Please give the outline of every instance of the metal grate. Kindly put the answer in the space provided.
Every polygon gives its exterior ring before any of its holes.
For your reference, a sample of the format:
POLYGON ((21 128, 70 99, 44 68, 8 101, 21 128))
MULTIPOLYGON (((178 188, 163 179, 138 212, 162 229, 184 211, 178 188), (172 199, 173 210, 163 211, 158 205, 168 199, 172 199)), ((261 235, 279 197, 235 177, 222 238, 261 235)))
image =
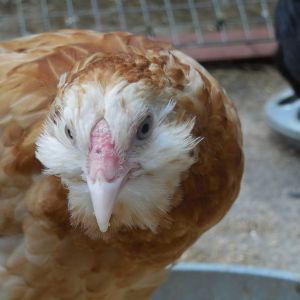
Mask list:
POLYGON ((64 28, 87 28, 99 31, 128 31, 138 34, 148 35, 155 38, 169 41, 179 48, 184 48, 194 56, 202 49, 202 53, 206 52, 210 57, 214 55, 212 49, 219 47, 218 53, 223 52, 223 56, 227 57, 226 53, 234 46, 243 45, 249 48, 249 45, 263 45, 270 44, 274 46, 273 15, 276 0, 213 0, 209 1, 199 0, 87 0, 0 0, 0 39, 6 39, 18 36, 64 28))

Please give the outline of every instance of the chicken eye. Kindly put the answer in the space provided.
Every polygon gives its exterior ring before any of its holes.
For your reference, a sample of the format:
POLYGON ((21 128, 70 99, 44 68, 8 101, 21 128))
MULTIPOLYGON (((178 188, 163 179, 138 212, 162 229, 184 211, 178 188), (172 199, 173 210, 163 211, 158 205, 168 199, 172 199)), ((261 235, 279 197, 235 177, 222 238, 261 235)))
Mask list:
POLYGON ((152 131, 153 119, 151 115, 148 115, 139 126, 137 132, 136 136, 138 140, 143 140, 149 137, 152 131))
POLYGON ((71 138, 69 139, 73 140, 73 136, 71 131, 66 125, 65 130, 65 132, 68 138, 71 138))

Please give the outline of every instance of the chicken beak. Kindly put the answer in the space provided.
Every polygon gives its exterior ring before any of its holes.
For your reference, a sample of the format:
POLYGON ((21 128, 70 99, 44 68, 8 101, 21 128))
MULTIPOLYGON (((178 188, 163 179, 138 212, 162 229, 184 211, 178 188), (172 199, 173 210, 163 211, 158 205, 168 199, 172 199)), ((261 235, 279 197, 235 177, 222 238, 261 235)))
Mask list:
POLYGON ((109 126, 105 119, 103 119, 97 122, 91 131, 90 138, 90 142, 88 156, 88 166, 86 174, 88 188, 90 192, 90 196, 93 206, 96 219, 99 227, 102 232, 106 232, 108 228, 114 205, 120 191, 127 177, 128 171, 126 167, 122 161, 113 141, 109 126))
POLYGON ((126 175, 125 176, 121 176, 117 178, 110 182, 97 180, 93 182, 88 176, 87 178, 87 182, 94 210, 94 212, 99 228, 101 232, 106 232, 109 226, 109 222, 113 211, 114 204, 122 186, 125 181, 126 175))

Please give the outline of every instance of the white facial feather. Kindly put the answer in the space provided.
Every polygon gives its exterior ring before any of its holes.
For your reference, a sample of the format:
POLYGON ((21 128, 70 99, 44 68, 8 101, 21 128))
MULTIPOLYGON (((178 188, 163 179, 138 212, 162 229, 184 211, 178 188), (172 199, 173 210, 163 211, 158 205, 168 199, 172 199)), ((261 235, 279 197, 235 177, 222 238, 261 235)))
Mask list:
POLYGON ((119 150, 127 153, 127 159, 140 164, 142 168, 132 173, 130 178, 121 191, 116 204, 123 203, 124 208, 119 215, 117 210, 113 212, 115 224, 121 226, 148 228, 155 231, 159 221, 155 216, 164 214, 172 207, 171 198, 180 182, 182 173, 190 168, 195 159, 189 155, 189 151, 194 148, 199 140, 195 139, 191 133, 194 124, 193 120, 178 124, 168 116, 173 113, 176 101, 172 99, 166 102, 166 91, 159 96, 141 81, 129 84, 125 80, 121 80, 116 84, 103 90, 99 82, 87 82, 78 86, 74 85, 66 89, 62 101, 58 100, 61 106, 61 110, 55 121, 49 119, 45 125, 44 131, 38 140, 36 156, 46 167, 46 173, 60 176, 63 183, 69 188, 69 208, 72 217, 71 222, 84 228, 87 234, 92 237, 97 236, 98 229, 96 225, 93 209, 84 173, 86 169, 90 134, 92 128, 98 120, 105 118, 111 130, 114 141, 119 150), (148 113, 153 115, 153 130, 151 136, 143 142, 137 141, 135 136, 138 125, 148 113), (73 140, 66 135, 66 126, 72 131, 73 140), (153 97, 161 98, 153 100, 153 97))

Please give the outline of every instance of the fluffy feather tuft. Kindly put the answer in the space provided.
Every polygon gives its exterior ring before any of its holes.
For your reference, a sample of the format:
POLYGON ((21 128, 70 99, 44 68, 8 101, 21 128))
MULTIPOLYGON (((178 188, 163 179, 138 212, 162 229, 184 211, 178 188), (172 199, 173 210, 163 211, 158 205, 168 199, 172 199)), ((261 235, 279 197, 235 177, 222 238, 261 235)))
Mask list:
POLYGON ((188 119, 183 122, 176 121, 176 101, 174 97, 165 91, 159 93, 142 80, 132 83, 120 78, 118 82, 104 88, 100 82, 92 81, 69 85, 56 100, 60 110, 49 118, 45 125, 43 133, 37 141, 37 157, 46 167, 45 173, 59 176, 67 187, 69 191, 69 208, 73 225, 82 227, 88 235, 94 238, 99 236, 99 230, 95 221, 94 212, 86 182, 87 156, 91 129, 97 120, 103 118, 108 122, 116 145, 120 155, 126 153, 126 159, 138 164, 140 168, 130 173, 129 180, 121 190, 114 209, 110 227, 114 230, 122 226, 148 228, 155 232, 162 218, 168 219, 167 212, 172 208, 171 197, 180 183, 181 175, 195 162, 195 158, 189 155, 191 149, 195 148, 200 139, 192 136, 192 130, 196 119, 188 119), (136 137, 137 127, 147 114, 153 115, 153 127, 151 136, 145 141, 138 141, 136 137), (72 132, 72 140, 66 133, 66 128, 72 132))

